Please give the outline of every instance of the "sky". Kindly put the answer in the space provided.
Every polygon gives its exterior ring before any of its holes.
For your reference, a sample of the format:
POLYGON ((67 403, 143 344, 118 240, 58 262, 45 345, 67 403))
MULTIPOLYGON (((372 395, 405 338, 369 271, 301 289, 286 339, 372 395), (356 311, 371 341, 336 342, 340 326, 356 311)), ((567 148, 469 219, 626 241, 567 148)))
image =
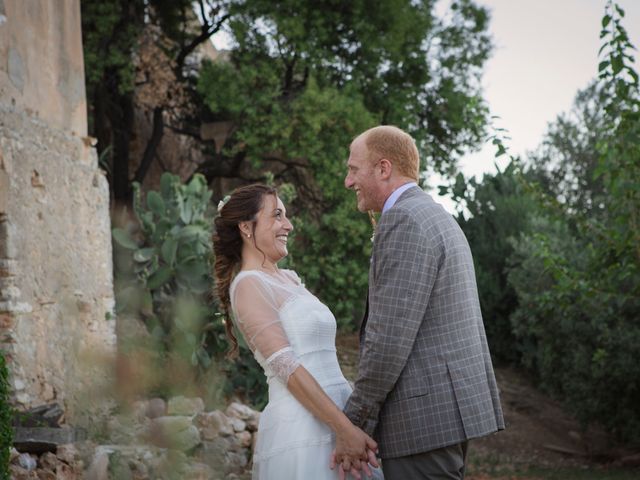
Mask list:
MULTIPOLYGON (((495 46, 491 59, 487 62, 483 78, 484 95, 493 115, 499 116, 497 126, 508 129, 511 139, 508 143, 512 154, 521 155, 536 148, 540 144, 548 124, 556 119, 557 115, 570 109, 577 91, 586 87, 592 79, 596 78, 599 59, 601 20, 604 13, 605 0, 478 0, 479 4, 486 6, 491 12, 490 30, 495 46)), ((494 171, 495 149, 489 145, 480 152, 465 156, 460 164, 466 177, 494 171)), ((618 0, 618 4, 626 11, 622 22, 634 46, 640 49, 640 0, 618 0)), ((446 7, 447 0, 442 0, 439 8, 446 7)), ((499 166, 504 166, 506 159, 498 162, 499 166)), ((636 71, 640 66, 636 58, 636 71)))

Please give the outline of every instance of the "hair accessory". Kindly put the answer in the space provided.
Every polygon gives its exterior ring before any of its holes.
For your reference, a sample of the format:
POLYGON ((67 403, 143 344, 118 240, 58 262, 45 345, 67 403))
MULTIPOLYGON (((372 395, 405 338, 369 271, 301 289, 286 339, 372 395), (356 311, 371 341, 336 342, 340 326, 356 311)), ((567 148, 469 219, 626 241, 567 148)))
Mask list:
POLYGON ((222 209, 229 200, 230 199, 230 195, 226 195, 223 199, 219 201, 217 208, 217 212, 221 212, 222 209))

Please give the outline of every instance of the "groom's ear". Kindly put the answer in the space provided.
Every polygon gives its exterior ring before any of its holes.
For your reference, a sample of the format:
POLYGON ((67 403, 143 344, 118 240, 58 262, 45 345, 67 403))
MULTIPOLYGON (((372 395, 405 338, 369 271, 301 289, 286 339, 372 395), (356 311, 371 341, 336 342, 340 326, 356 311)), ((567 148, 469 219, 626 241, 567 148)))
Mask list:
POLYGON ((381 178, 386 180, 386 179, 390 178, 393 170, 393 167, 391 163, 388 159, 384 158, 382 158, 378 164, 379 171, 380 171, 381 178))

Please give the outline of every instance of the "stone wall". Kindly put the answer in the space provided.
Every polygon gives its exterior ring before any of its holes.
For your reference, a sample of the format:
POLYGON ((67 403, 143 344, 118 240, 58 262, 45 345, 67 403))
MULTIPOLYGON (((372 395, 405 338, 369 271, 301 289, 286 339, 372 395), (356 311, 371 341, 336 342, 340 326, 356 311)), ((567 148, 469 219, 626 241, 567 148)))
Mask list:
POLYGON ((98 166, 92 139, 86 137, 86 112, 79 0, 0 0, 0 346, 7 356, 16 406, 21 409, 55 401, 64 406, 68 420, 74 420, 89 404, 95 405, 92 394, 101 394, 96 389, 107 376, 99 365, 115 351, 115 322, 110 315, 114 308, 108 185, 98 166))

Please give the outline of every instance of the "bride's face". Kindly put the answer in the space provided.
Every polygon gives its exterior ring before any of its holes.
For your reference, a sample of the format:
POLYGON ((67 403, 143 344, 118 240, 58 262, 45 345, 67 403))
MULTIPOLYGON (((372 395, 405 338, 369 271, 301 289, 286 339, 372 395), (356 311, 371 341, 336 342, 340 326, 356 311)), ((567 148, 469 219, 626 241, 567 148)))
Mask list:
POLYGON ((265 255, 269 261, 275 264, 288 254, 287 246, 288 238, 288 234, 293 230, 293 226, 286 216, 286 210, 282 202, 277 196, 271 195, 264 196, 263 208, 258 212, 255 233, 255 244, 265 255))

